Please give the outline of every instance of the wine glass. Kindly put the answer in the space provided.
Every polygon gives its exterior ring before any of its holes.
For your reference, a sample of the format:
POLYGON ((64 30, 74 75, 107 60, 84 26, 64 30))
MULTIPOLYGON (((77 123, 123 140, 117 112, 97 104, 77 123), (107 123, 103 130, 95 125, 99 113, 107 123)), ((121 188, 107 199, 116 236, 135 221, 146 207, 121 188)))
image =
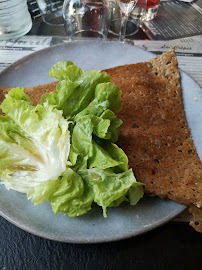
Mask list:
POLYGON ((137 2, 137 0, 116 0, 118 6, 120 10, 121 18, 121 24, 119 36, 119 39, 122 43, 124 41, 126 32, 126 27, 129 15, 130 15, 130 13, 134 8, 137 2))
POLYGON ((63 7, 63 15, 65 28, 70 40, 92 38, 106 39, 107 37, 108 31, 110 24, 111 17, 110 0, 65 0, 63 7))

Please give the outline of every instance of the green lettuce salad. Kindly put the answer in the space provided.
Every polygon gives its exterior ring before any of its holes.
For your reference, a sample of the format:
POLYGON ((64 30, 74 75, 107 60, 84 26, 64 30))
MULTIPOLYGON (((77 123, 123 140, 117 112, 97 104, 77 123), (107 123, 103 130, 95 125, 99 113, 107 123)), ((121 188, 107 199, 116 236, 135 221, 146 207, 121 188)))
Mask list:
POLYGON ((71 217, 82 215, 91 209, 93 202, 102 207, 104 217, 107 217, 106 212, 107 207, 118 206, 125 200, 132 205, 136 204, 143 195, 142 184, 136 181, 132 170, 128 168, 128 160, 125 154, 115 143, 119 137, 117 129, 123 122, 116 117, 115 113, 121 110, 120 89, 111 83, 110 77, 106 73, 97 70, 84 72, 70 61, 56 63, 48 74, 59 80, 55 91, 41 97, 40 104, 33 106, 32 101, 22 88, 13 88, 6 96, 0 107, 5 115, 0 117, 0 179, 7 189, 11 189, 27 194, 28 199, 32 200, 35 205, 46 201, 50 203, 55 214, 62 212, 71 217))

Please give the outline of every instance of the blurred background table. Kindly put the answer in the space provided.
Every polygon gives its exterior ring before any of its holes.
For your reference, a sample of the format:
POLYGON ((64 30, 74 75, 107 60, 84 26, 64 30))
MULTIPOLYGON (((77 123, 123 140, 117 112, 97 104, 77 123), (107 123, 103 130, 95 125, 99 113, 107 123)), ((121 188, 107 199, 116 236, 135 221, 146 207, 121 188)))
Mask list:
MULTIPOLYGON (((121 241, 101 244, 91 244, 85 245, 61 243, 44 239, 26 232, 16 227, 1 217, 0 218, 0 270, 30 270, 91 269, 137 269, 153 269, 157 270, 170 269, 201 269, 202 265, 201 259, 202 255, 201 243, 202 236, 187 224, 189 217, 185 214, 163 226, 143 235, 121 241)), ((141 28, 136 35, 130 37, 127 42, 158 54, 166 50, 172 45, 176 48, 180 67, 189 74, 202 86, 202 32, 202 25, 198 25, 198 33, 196 38, 193 34, 187 33, 187 37, 181 40, 174 40, 170 41, 166 36, 160 41, 149 41, 152 37, 151 32, 148 36, 148 30, 165 17, 163 8, 159 10, 159 16, 152 22, 148 25, 141 28)), ((33 26, 28 35, 16 41, 0 41, 0 68, 3 69, 14 61, 23 56, 36 50, 63 42, 68 42, 64 27, 60 26, 50 26, 41 21, 40 16, 37 16, 37 10, 33 11, 35 3, 31 0, 28 7, 32 8, 33 22, 33 26), (28 51, 22 49, 26 47, 26 41, 29 45, 31 41, 33 44, 28 51), (19 48, 19 54, 12 54, 12 48, 15 48, 19 48), (7 50, 11 52, 9 55, 7 50)), ((183 3, 187 11, 192 6, 187 3, 183 3)), ((118 38, 110 34, 108 38, 113 40, 118 38)), ((201 0, 192 3, 201 6, 201 0)), ((197 14, 202 14, 200 8, 197 14)), ((173 1, 176 6, 177 1, 173 1)))

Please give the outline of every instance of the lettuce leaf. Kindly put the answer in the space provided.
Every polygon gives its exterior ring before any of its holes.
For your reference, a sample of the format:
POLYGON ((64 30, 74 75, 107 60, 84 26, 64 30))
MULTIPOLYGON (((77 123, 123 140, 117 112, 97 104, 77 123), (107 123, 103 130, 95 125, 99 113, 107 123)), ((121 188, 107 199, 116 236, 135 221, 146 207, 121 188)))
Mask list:
MULTIPOLYGON (((106 212, 107 207, 112 206, 117 206, 125 200, 127 200, 127 194, 131 187, 135 190, 136 194, 134 195, 137 203, 143 194, 142 184, 137 182, 131 169, 126 171, 122 173, 115 174, 112 170, 104 170, 97 168, 92 168, 84 172, 83 178, 87 180, 92 186, 94 194, 94 200, 98 205, 102 207, 104 217, 107 217, 106 212)), ((129 200, 131 199, 129 196, 129 200)))
POLYGON ((53 93, 43 95, 40 103, 48 102, 49 105, 55 105, 58 110, 63 110, 63 115, 67 118, 76 114, 85 108, 88 104, 90 100, 94 98, 95 87, 100 83, 106 82, 110 82, 110 77, 105 72, 101 72, 97 70, 93 71, 86 71, 88 72, 81 71, 81 69, 74 65, 70 64, 71 62, 67 61, 67 63, 63 62, 59 62, 55 64, 49 73, 49 76, 53 77, 60 80, 56 88, 56 91, 52 92, 53 93))
POLYGON ((111 83, 110 77, 104 72, 98 70, 84 72, 70 61, 56 63, 48 74, 59 80, 56 90, 41 97, 40 104, 33 106, 29 96, 25 94, 23 88, 14 88, 8 94, 0 107, 7 116, 0 117, 0 177, 5 186, 24 193, 37 205, 46 201, 50 203, 55 214, 61 212, 72 217, 82 215, 90 210, 93 202, 102 207, 104 217, 107 217, 106 211, 107 207, 115 207, 125 201, 134 206, 143 195, 142 184, 137 182, 133 173, 128 167, 128 159, 123 150, 115 144, 118 138, 118 128, 123 122, 114 114, 121 110, 121 92, 119 88, 111 83))
POLYGON ((8 116, 0 116, 0 177, 7 188, 11 188, 21 192, 27 192, 28 189, 41 183, 49 179, 57 179, 66 168, 67 161, 70 149, 70 141, 69 122, 62 116, 62 112, 57 110, 52 106, 45 105, 32 106, 31 101, 22 88, 13 88, 8 94, 1 105, 1 109, 8 116))
POLYGON ((49 201, 55 214, 62 212, 70 217, 74 217, 82 215, 89 211, 91 208, 93 201, 102 207, 104 217, 107 217, 106 211, 107 207, 117 207, 124 201, 129 201, 134 206, 143 196, 142 184, 137 182, 131 169, 125 172, 117 174, 114 173, 110 170, 104 170, 96 168, 85 170, 80 170, 76 172, 71 168, 67 168, 65 172, 55 181, 53 180, 49 180, 29 190, 28 194, 28 198, 32 200, 35 204, 39 204, 45 201, 49 201))
POLYGON ((82 179, 80 175, 70 168, 67 168, 65 172, 55 181, 53 180, 49 180, 40 185, 35 187, 28 192, 28 198, 32 200, 35 204, 39 204, 45 201, 49 201, 55 214, 62 212, 67 215, 71 217, 75 217, 84 214, 91 209, 92 201, 93 203, 94 197, 93 190, 89 182, 82 179))

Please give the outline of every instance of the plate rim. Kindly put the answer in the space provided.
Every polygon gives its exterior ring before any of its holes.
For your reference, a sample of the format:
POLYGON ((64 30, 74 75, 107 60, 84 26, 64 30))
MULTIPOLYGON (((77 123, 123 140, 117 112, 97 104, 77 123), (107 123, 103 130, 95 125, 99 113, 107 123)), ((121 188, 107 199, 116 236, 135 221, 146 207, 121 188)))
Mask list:
POLYGON ((67 239, 66 236, 63 240, 61 237, 55 237, 48 233, 45 234, 31 228, 25 226, 14 220, 5 214, 0 211, 0 216, 12 224, 26 232, 30 233, 36 236, 41 237, 48 240, 55 241, 62 243, 81 244, 100 244, 104 243, 113 242, 130 239, 130 238, 140 236, 144 234, 160 227, 166 224, 174 218, 183 212, 187 207, 181 204, 182 208, 177 214, 173 214, 168 217, 167 217, 160 221, 158 221, 157 225, 156 223, 147 227, 140 231, 132 233, 128 233, 125 235, 119 237, 115 237, 100 239, 92 239, 88 240, 84 239, 77 238, 79 239, 67 239))
POLYGON ((0 76, 9 71, 9 69, 11 69, 22 62, 23 62, 27 59, 34 57, 34 56, 42 53, 42 54, 46 51, 48 51, 58 47, 68 46, 69 44, 90 43, 106 43, 110 44, 115 43, 113 44, 118 44, 130 47, 134 47, 139 50, 142 51, 146 52, 149 56, 150 53, 151 57, 153 56, 157 56, 155 53, 147 51, 134 45, 127 43, 117 41, 103 40, 77 40, 73 41, 69 41, 61 43, 44 48, 29 54, 23 57, 12 63, 12 64, 0 71, 0 76))

